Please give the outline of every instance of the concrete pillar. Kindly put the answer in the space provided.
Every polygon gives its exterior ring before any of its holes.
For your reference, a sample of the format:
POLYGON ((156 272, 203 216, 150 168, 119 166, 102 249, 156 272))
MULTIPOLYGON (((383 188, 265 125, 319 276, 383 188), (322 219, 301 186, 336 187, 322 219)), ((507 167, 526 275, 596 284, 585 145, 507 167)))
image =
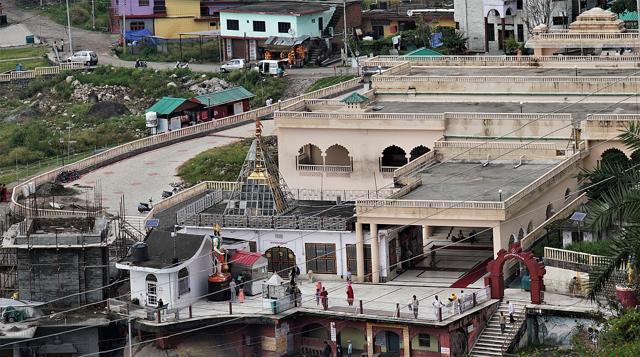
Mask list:
POLYGON ((488 17, 485 16, 484 19, 484 27, 485 37, 484 35, 485 43, 485 52, 489 52, 489 48, 488 31, 488 17))
POLYGON ((379 252, 378 231, 377 224, 370 224, 371 245, 372 267, 372 283, 380 283, 380 256, 379 252))
POLYGON ((364 256, 364 239, 362 223, 356 223, 356 246, 357 274, 357 278, 358 282, 363 282, 365 273, 364 256))
POLYGON ((504 52, 504 50, 505 31, 506 27, 505 22, 505 18, 503 17, 501 17, 501 26, 500 37, 499 42, 500 40, 500 46, 504 52))
MULTIPOLYGON (((422 244, 423 248, 422 250, 422 254, 426 254, 427 253, 424 249, 425 246, 427 245, 429 236, 431 235, 431 227, 427 225, 422 225, 422 234, 423 240, 422 244)), ((416 254, 417 256, 417 251, 416 254)))

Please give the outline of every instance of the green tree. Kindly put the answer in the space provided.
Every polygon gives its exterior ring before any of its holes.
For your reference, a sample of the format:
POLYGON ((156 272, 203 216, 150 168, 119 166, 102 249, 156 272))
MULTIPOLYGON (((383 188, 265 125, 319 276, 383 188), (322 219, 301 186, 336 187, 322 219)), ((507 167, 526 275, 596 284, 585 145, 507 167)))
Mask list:
POLYGON ((626 11, 636 11, 637 7, 636 1, 634 0, 615 0, 609 10, 616 13, 622 13, 626 11))
MULTIPOLYGON (((588 223, 596 235, 606 231, 610 232, 613 237, 607 254, 610 258, 609 262, 601 267, 590 277, 589 296, 594 300, 604 288, 610 279, 622 264, 628 264, 628 286, 637 287, 636 273, 640 267, 640 188, 636 182, 640 182, 640 166, 630 166, 628 162, 622 161, 620 156, 612 152, 605 158, 609 158, 597 168, 582 174, 581 179, 591 186, 587 191, 594 197, 587 206, 588 223)), ((618 136, 628 148, 634 151, 640 149, 640 123, 631 123, 628 129, 618 136)))
POLYGON ((466 51, 466 47, 467 39, 462 32, 458 31, 454 29, 446 28, 441 28, 437 29, 443 34, 442 42, 444 47, 448 48, 450 54, 462 54, 466 51))
POLYGON ((432 31, 431 27, 427 24, 422 16, 418 16, 416 22, 415 35, 416 45, 419 47, 430 47, 430 39, 432 31))

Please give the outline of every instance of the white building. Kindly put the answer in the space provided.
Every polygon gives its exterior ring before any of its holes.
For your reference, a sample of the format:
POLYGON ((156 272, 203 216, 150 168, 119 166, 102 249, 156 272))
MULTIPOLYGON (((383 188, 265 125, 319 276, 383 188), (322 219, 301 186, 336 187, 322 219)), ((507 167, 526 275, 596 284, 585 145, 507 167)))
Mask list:
MULTIPOLYGON (((454 19, 459 30, 463 31, 468 39, 468 50, 478 52, 495 52, 503 50, 503 42, 510 37, 515 38, 518 42, 523 43, 527 41, 530 35, 525 20, 524 0, 454 0, 454 19)), ((551 13, 549 24, 550 29, 562 29, 567 27, 577 13, 573 14, 572 1, 562 0, 558 1, 551 1, 551 13)))
POLYGON ((131 301, 137 299, 142 307, 156 307, 160 298, 167 309, 183 308, 200 299, 208 293, 208 278, 212 273, 211 240, 202 235, 177 234, 174 239, 169 232, 153 230, 146 239, 146 252, 142 252, 145 248, 134 249, 134 253, 118 262, 116 268, 130 271, 131 301))

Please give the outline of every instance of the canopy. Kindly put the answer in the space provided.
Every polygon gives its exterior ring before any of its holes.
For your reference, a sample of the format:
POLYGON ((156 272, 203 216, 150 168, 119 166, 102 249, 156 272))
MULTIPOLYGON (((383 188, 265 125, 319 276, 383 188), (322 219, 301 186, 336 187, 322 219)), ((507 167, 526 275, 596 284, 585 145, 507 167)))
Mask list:
POLYGON ((301 44, 311 37, 307 35, 296 37, 283 37, 271 36, 267 38, 264 43, 264 47, 268 49, 276 50, 280 50, 289 49, 294 46, 301 44))
POLYGON ((157 44, 157 41, 158 37, 153 36, 149 29, 142 29, 140 30, 134 30, 126 31, 125 34, 125 40, 128 41, 150 41, 153 45, 157 44))
POLYGON ((212 93, 209 93, 202 95, 196 97, 197 101, 208 107, 211 106, 211 107, 229 103, 235 102, 254 97, 255 95, 244 88, 244 87, 240 86, 212 93))

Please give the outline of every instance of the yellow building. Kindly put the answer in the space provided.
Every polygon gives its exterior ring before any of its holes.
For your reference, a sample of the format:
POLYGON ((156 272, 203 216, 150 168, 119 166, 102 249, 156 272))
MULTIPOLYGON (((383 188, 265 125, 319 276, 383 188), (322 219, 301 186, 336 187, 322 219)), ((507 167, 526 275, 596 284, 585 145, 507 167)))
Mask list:
POLYGON ((184 33, 204 31, 219 30, 219 13, 212 11, 212 8, 203 8, 201 11, 201 2, 198 0, 166 0, 166 17, 158 18, 155 21, 155 35, 163 38, 178 39, 180 33, 184 33))

